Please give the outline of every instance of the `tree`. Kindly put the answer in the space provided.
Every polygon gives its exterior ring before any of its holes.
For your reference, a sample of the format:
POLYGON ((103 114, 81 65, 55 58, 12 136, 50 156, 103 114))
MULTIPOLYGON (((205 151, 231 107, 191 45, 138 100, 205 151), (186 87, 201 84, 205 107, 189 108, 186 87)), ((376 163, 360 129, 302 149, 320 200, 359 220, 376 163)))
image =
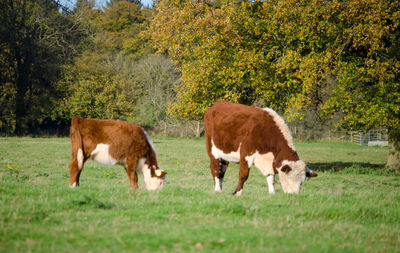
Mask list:
POLYGON ((179 82, 179 76, 175 71, 169 59, 164 56, 156 56, 152 55, 143 58, 136 63, 130 71, 131 71, 138 86, 136 87, 142 91, 137 102, 135 105, 135 112, 134 121, 141 125, 141 126, 153 128, 163 123, 168 119, 166 114, 168 105, 174 102, 175 96, 173 91, 179 82))
POLYGON ((73 115, 93 118, 130 119, 135 117, 135 105, 143 93, 143 88, 136 75, 137 59, 148 53, 148 46, 141 34, 148 24, 148 13, 135 3, 124 1, 117 1, 103 12, 89 8, 76 8, 76 14, 82 15, 89 30, 93 31, 92 39, 88 40, 82 53, 74 58, 74 62, 64 67, 63 77, 58 83, 58 87, 65 88, 63 99, 59 101, 58 107, 54 111, 54 117, 59 121, 68 122, 73 115))
POLYGON ((117 1, 116 3, 107 8, 97 21, 99 28, 98 37, 103 40, 98 42, 103 48, 106 53, 123 54, 131 57, 138 58, 149 53, 151 49, 148 45, 146 34, 142 32, 148 27, 152 12, 147 9, 142 9, 141 6, 135 3, 126 1, 117 1))
POLYGON ((112 7, 115 3, 120 1, 124 1, 128 2, 133 3, 141 7, 142 7, 142 4, 140 0, 127 0, 129 1, 123 0, 111 0, 106 2, 106 7, 108 8, 112 7))
POLYGON ((49 116, 47 108, 51 106, 57 93, 54 86, 59 74, 59 67, 69 61, 75 52, 75 45, 79 43, 82 35, 75 25, 69 18, 58 11, 59 5, 54 1, 1 0, 0 4, 0 45, 1 79, 0 88, 2 95, 0 102, 1 106, 0 120, 3 131, 20 135, 27 133, 28 128, 33 127, 49 116))
POLYGON ((329 1, 312 0, 260 1, 185 1, 160 0, 156 6, 156 14, 151 27, 152 41, 159 52, 169 53, 182 74, 182 82, 177 91, 177 102, 170 108, 170 112, 186 118, 200 118, 207 107, 217 100, 227 100, 239 103, 250 104, 257 100, 263 100, 266 105, 285 113, 288 118, 303 117, 306 110, 314 108, 320 112, 322 117, 332 117, 337 113, 343 114, 341 125, 350 129, 368 129, 382 126, 388 128, 390 145, 387 167, 400 169, 400 114, 400 82, 399 78, 400 64, 399 36, 400 14, 398 1, 375 1, 371 0, 329 1))
POLYGON ((81 12, 87 13, 91 11, 90 10, 94 8, 95 4, 95 1, 93 0, 77 0, 77 1, 73 10, 74 13, 81 12))
POLYGON ((246 34, 247 29, 254 20, 251 2, 244 1, 240 3, 230 3, 226 1, 222 3, 222 7, 215 6, 213 2, 209 1, 194 2, 190 1, 159 1, 156 6, 156 14, 151 30, 155 47, 161 52, 168 52, 174 60, 182 74, 182 83, 177 90, 178 98, 176 103, 170 107, 170 112, 191 119, 200 119, 205 111, 215 100, 222 99, 248 104, 254 102, 258 96, 256 91, 260 86, 261 82, 269 71, 269 66, 263 57, 263 53, 256 39, 246 34))

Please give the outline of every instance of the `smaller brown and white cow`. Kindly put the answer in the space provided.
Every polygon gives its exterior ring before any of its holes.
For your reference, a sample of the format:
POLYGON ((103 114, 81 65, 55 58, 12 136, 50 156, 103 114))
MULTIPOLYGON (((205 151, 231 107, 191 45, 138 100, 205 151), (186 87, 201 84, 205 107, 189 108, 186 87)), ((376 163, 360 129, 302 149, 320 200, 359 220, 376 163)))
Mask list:
POLYGON ((305 180, 306 176, 311 177, 317 176, 317 174, 310 170, 303 161, 300 160, 293 144, 292 137, 288 128, 281 117, 274 111, 268 108, 261 109, 256 107, 230 103, 229 102, 219 101, 207 110, 204 117, 206 145, 207 150, 210 160, 210 167, 214 182, 215 191, 222 191, 222 184, 225 172, 229 162, 236 162, 240 163, 239 177, 239 182, 234 194, 241 195, 244 183, 248 177, 250 167, 254 164, 266 178, 270 194, 275 193, 274 185, 274 175, 278 174, 282 188, 285 193, 299 193, 300 187, 305 180))
POLYGON ((124 166, 130 181, 130 185, 133 190, 138 188, 138 181, 137 172, 142 172, 147 190, 154 190, 162 188, 166 172, 160 169, 157 164, 155 149, 151 141, 144 131, 140 126, 126 122, 113 120, 86 119, 86 118, 73 117, 71 121, 70 135, 72 155, 72 161, 70 164, 70 175, 69 184, 71 188, 79 185, 79 179, 84 164, 87 159, 91 158, 100 163, 107 165, 112 165, 119 164, 124 166))

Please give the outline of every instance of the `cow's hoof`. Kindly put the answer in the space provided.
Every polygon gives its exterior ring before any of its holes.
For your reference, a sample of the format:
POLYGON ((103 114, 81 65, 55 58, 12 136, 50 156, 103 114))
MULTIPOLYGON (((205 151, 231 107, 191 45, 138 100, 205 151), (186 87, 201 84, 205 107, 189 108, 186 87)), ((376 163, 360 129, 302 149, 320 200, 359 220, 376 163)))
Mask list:
POLYGON ((242 189, 238 191, 236 193, 236 191, 232 194, 236 196, 241 196, 243 191, 242 189))

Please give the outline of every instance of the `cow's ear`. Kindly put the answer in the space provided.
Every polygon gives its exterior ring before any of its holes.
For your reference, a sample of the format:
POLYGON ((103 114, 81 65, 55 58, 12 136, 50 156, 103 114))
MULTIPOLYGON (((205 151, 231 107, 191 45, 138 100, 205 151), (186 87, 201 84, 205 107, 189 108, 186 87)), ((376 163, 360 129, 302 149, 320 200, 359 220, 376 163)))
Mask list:
POLYGON ((286 165, 282 167, 281 170, 283 172, 287 174, 288 173, 291 171, 291 167, 288 165, 286 165))
POLYGON ((167 173, 168 172, 162 171, 160 178, 161 176, 161 178, 165 176, 167 173))
POLYGON ((159 169, 155 171, 155 175, 158 177, 162 178, 163 177, 167 174, 165 171, 159 169))
POLYGON ((310 168, 306 167, 306 177, 316 177, 319 175, 317 173, 313 172, 310 168))
POLYGON ((316 177, 319 175, 311 170, 309 171, 307 171, 306 174, 307 177, 316 177))

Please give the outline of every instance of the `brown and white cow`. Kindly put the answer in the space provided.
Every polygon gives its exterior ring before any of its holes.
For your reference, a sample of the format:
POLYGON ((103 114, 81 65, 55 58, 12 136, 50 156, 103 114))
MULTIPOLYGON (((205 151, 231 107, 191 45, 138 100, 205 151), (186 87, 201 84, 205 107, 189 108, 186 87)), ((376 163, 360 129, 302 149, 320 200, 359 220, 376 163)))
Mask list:
POLYGON ((70 164, 70 174, 69 185, 73 188, 79 185, 79 179, 84 164, 87 159, 91 158, 100 163, 107 165, 112 165, 119 164, 124 166, 130 181, 131 188, 138 189, 138 181, 137 172, 142 172, 147 190, 153 190, 162 188, 166 172, 160 169, 157 164, 155 150, 151 141, 144 131, 140 126, 126 122, 111 120, 85 119, 86 118, 73 117, 71 123, 70 134, 72 154, 72 161, 70 164))
POLYGON ((270 194, 275 193, 274 185, 274 175, 278 173, 282 188, 285 193, 299 193, 301 184, 305 181, 306 176, 313 177, 318 175, 312 171, 300 160, 293 144, 292 137, 288 128, 283 119, 274 111, 268 108, 263 109, 251 106, 230 103, 230 102, 219 101, 207 110, 204 117, 206 146, 210 161, 211 172, 214 180, 215 191, 222 191, 222 184, 225 172, 229 162, 240 162, 239 178, 239 182, 234 194, 241 195, 244 183, 248 177, 250 167, 254 164, 266 178, 270 194))

